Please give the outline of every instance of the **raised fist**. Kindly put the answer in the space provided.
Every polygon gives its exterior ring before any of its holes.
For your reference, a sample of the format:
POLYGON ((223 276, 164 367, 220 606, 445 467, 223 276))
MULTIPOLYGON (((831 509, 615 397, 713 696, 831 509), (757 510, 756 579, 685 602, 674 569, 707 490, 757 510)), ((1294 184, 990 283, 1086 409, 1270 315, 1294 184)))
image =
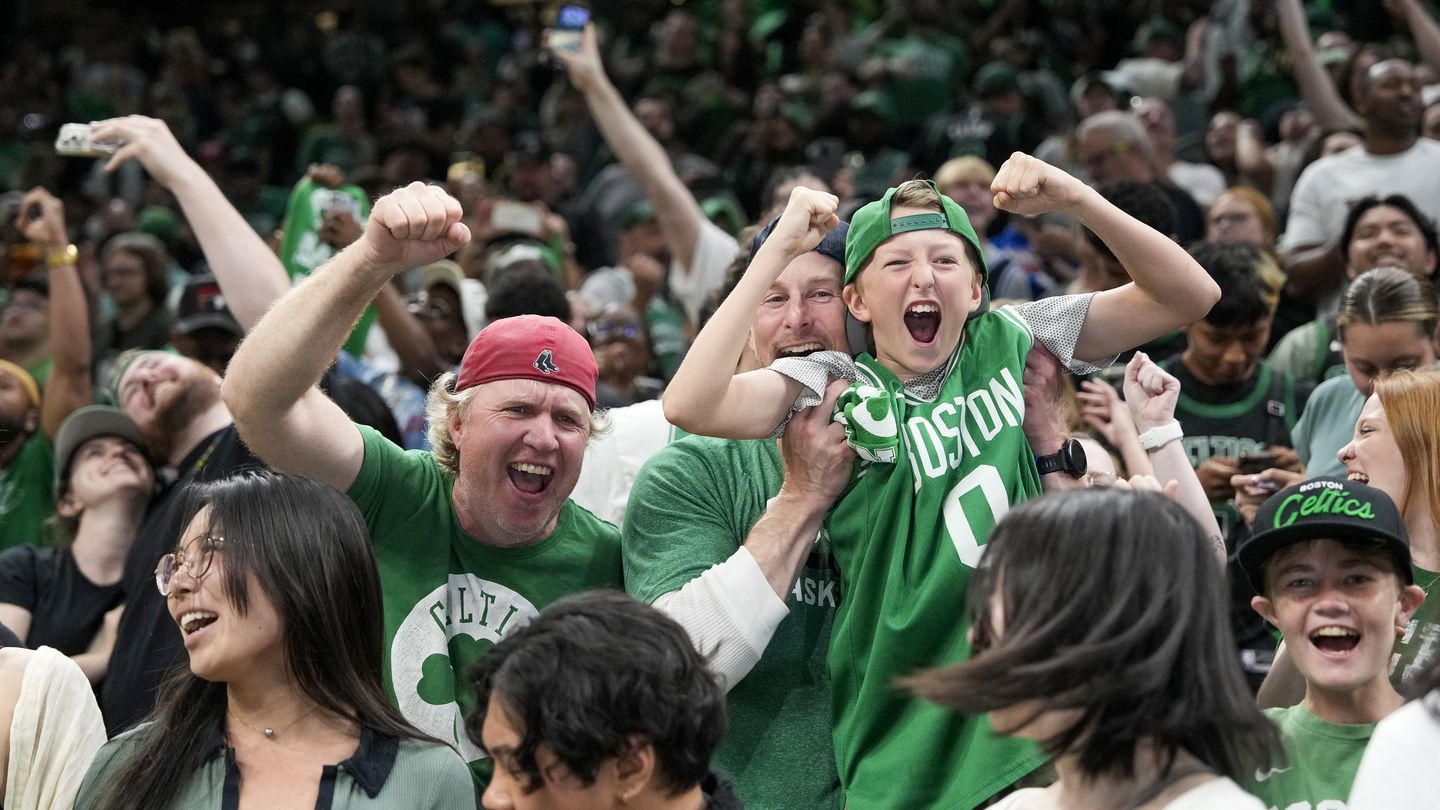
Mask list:
POLYGON ((469 242, 471 233, 461 220, 463 213, 460 203, 438 186, 428 185, 417 181, 380 198, 372 209, 369 226, 359 244, 364 245, 369 263, 397 270, 429 264, 454 252, 469 242))
POLYGON ((1087 188, 1081 181, 1065 172, 1027 154, 1016 152, 1001 167, 991 185, 995 207, 1013 213, 1028 216, 1069 209, 1080 201, 1087 188))

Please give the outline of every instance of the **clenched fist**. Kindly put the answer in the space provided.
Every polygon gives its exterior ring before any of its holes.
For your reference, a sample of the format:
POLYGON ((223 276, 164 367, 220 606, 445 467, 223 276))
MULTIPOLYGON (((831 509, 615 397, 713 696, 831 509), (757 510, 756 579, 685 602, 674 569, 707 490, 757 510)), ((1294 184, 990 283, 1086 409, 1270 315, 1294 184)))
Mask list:
POLYGON ((461 220, 463 214, 461 204, 438 186, 428 185, 416 181, 381 198, 373 206, 369 224, 361 241, 367 254, 368 264, 397 270, 432 263, 454 252, 469 242, 471 233, 461 220))
POLYGON ((1027 154, 1015 152, 1000 168, 991 186, 995 207, 1012 213, 1029 216, 1055 211, 1066 211, 1078 204, 1089 190, 1081 181, 1065 172, 1027 154))

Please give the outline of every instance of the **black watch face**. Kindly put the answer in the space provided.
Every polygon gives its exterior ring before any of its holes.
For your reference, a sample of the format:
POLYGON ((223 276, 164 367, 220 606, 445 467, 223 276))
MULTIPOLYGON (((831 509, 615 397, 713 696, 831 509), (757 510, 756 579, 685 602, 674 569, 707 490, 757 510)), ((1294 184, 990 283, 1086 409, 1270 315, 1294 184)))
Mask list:
POLYGON ((1076 478, 1084 476, 1088 469, 1088 460, 1083 445, 1077 440, 1072 439, 1066 441, 1062 446, 1061 451, 1063 467, 1063 471, 1076 478))

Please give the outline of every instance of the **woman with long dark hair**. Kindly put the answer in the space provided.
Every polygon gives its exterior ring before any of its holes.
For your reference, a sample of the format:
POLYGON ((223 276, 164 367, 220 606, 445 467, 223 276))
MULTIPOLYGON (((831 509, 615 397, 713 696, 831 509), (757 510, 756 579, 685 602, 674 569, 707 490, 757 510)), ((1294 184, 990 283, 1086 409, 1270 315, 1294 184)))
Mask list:
POLYGON ((1018 790, 995 806, 1009 809, 1084 808, 1257 810, 1263 806, 1232 781, 1271 760, 1279 742, 1274 728, 1254 705, 1234 659, 1222 576, 1201 528, 1181 507, 1159 494, 1090 489, 1050 496, 1017 506, 995 528, 969 591, 972 655, 968 661, 907 678, 903 683, 924 698, 965 715, 986 713, 998 734, 1035 739, 1054 759, 1060 780, 1048 788, 1018 790))
POLYGON ((382 621, 379 579, 362 519, 353 504, 338 491, 301 477, 258 471, 194 488, 187 494, 185 529, 157 569, 157 583, 183 636, 190 663, 167 679, 148 722, 108 743, 96 757, 75 806, 111 810, 179 808, 475 808, 475 790, 467 766, 453 749, 418 732, 387 700, 382 687, 382 621))

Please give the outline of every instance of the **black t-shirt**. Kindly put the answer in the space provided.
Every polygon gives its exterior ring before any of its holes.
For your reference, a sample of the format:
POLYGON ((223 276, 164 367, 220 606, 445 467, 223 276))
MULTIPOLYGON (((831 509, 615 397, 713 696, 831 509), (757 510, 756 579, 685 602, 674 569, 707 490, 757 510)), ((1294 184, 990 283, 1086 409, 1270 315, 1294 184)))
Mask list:
POLYGON ((32 649, 49 646, 67 655, 77 655, 87 651, 101 627, 105 613, 119 604, 123 598, 123 582, 100 587, 83 576, 70 551, 17 545, 0 553, 0 602, 16 605, 29 611, 32 618, 24 645, 32 649))
POLYGON ((111 738, 139 722, 152 709, 158 688, 166 673, 185 656, 182 638, 155 583, 154 572, 160 557, 174 549, 183 526, 179 525, 186 484, 219 480, 245 470, 264 466, 244 445, 233 425, 209 435, 177 465, 179 478, 153 505, 127 558, 124 586, 127 604, 118 628, 116 643, 101 692, 101 706, 111 738))

